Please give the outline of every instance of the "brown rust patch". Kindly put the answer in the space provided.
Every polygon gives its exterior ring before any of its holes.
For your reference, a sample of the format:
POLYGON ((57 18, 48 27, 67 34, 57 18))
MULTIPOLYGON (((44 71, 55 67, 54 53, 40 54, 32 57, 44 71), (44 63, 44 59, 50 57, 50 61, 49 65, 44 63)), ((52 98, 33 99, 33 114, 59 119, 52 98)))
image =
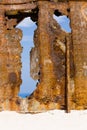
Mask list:
POLYGON ((15 72, 10 72, 12 73, 9 73, 8 79, 9 77, 9 82, 14 84, 15 83, 17 82, 17 76, 15 72))

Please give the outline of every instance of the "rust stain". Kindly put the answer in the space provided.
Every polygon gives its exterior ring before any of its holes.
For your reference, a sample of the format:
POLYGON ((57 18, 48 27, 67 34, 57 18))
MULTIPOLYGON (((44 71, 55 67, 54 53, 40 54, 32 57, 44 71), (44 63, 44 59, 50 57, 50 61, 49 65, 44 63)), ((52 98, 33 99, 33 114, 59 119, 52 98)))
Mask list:
POLYGON ((25 1, 20 0, 16 1, 17 0, 2 0, 0 3, 0 111, 5 110, 13 110, 24 113, 30 112, 33 113, 43 112, 49 110, 56 109, 67 110, 68 113, 73 109, 87 109, 87 33, 87 9, 86 11, 87 3, 85 2, 79 1, 67 1, 51 0, 47 1, 31 0, 23 0, 25 1), (37 29, 34 32, 34 48, 31 49, 30 56, 30 64, 31 68, 30 72, 31 76, 34 80, 39 80, 36 86, 36 90, 28 97, 24 99, 17 96, 19 92, 21 83, 21 69, 22 65, 21 60, 21 56, 22 48, 20 42, 22 38, 22 30, 15 28, 18 23, 26 17, 30 17, 37 25, 37 29), (68 33, 62 30, 59 24, 53 19, 53 15, 56 10, 57 12, 57 16, 61 15, 65 15, 70 18, 70 24, 72 32, 68 33))

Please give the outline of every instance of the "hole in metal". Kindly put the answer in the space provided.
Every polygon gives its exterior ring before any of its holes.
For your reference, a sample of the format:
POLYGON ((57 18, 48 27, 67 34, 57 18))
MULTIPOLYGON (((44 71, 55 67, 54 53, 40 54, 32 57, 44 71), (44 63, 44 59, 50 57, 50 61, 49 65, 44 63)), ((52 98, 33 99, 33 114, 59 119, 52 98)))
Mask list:
POLYGON ((26 17, 28 18, 23 19, 16 27, 21 29, 23 32, 23 37, 21 41, 21 46, 22 44, 23 50, 21 56, 22 67, 21 74, 22 72, 21 76, 22 80, 22 85, 21 83, 19 95, 20 96, 23 98, 24 98, 28 96, 35 90, 37 81, 33 80, 30 76, 30 52, 32 47, 34 47, 33 40, 34 30, 35 30, 37 26, 36 25, 30 18, 31 17, 26 17))

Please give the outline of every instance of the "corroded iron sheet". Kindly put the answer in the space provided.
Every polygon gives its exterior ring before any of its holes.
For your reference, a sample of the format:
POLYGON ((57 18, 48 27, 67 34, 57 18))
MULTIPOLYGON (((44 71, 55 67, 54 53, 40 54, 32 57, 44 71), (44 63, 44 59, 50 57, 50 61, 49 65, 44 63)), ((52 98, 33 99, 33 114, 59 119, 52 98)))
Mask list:
POLYGON ((51 1, 38 1, 22 0, 14 1, 2 0, 0 3, 0 110, 13 110, 26 113, 27 112, 35 113, 37 112, 41 112, 53 109, 62 109, 68 112, 73 109, 87 109, 87 36, 86 32, 87 28, 87 2, 76 1, 70 0, 66 2, 53 0, 51 1), (22 31, 16 28, 15 28, 18 23, 26 17, 30 17, 37 24, 37 28, 34 33, 34 48, 31 49, 30 55, 31 73, 31 77, 35 80, 39 80, 36 86, 36 90, 28 97, 24 99, 18 97, 18 93, 20 88, 21 82, 21 66, 22 68, 21 58, 22 48, 20 42, 22 38, 22 31), (70 18, 70 23, 72 31, 70 34, 61 29, 60 25, 53 19, 53 15, 57 10, 57 16, 64 15, 70 18))

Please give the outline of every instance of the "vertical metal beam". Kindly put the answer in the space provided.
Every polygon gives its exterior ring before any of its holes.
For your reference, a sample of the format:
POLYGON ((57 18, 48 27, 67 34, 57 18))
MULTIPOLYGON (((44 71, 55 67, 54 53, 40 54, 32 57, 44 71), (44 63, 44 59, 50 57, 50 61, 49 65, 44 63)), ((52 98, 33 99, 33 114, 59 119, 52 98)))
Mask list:
POLYGON ((69 113, 70 111, 70 41, 68 35, 66 38, 66 90, 65 95, 66 93, 66 100, 65 98, 66 102, 66 112, 69 113))
POLYGON ((0 10, 0 110, 4 109, 3 108, 3 105, 2 107, 5 97, 4 98, 5 90, 4 92, 5 89, 4 88, 7 81, 6 82, 7 76, 6 78, 7 74, 6 63, 5 65, 7 56, 4 49, 6 43, 5 36, 5 26, 4 28, 5 24, 4 22, 5 22, 4 10, 0 10))

